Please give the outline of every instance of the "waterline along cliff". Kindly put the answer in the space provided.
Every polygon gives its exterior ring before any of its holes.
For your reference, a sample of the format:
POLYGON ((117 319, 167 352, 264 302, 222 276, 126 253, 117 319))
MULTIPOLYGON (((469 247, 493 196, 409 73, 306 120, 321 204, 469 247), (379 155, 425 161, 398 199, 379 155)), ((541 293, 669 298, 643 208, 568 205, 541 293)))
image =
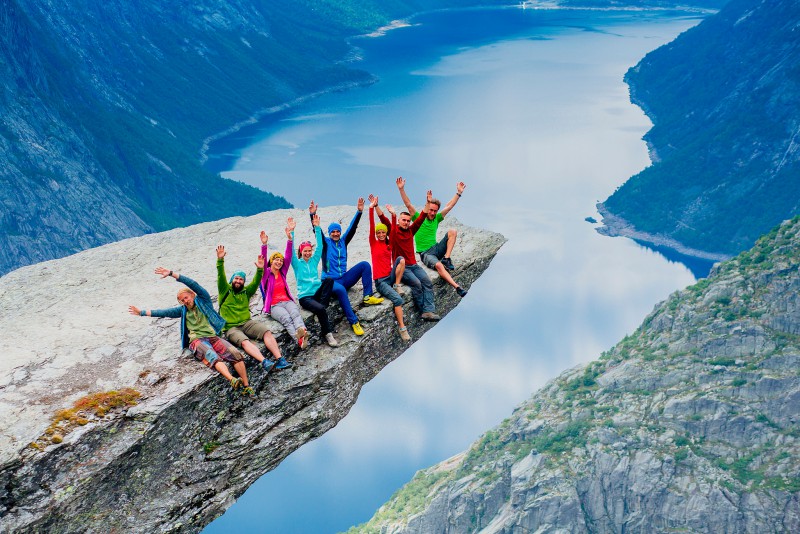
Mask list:
POLYGON ((468 451, 419 473, 373 516, 371 521, 349 532, 385 533, 676 532, 800 532, 800 256, 800 216, 781 225, 758 241, 754 248, 714 268, 711 276, 659 303, 641 326, 594 362, 565 372, 516 409, 510 417, 481 437, 468 451))
MULTIPOLYGON (((333 349, 320 341, 318 324, 305 315, 312 334, 310 347, 302 352, 277 323, 270 323, 284 354, 294 363, 294 369, 266 374, 250 359, 247 372, 257 395, 251 399, 232 392, 227 382, 180 351, 179 319, 145 319, 128 315, 127 306, 164 307, 174 306, 180 283, 153 275, 154 267, 164 266, 190 276, 216 294, 216 245, 225 245, 228 274, 241 268, 252 278, 260 248, 259 231, 270 233, 270 250, 284 251, 286 216, 293 216, 298 222, 296 241, 312 237, 307 210, 281 210, 244 218, 233 218, 131 239, 21 269, 0 278, 3 311, 0 327, 24 340, 6 350, 0 375, 0 532, 196 532, 220 514, 257 479, 297 448, 326 432, 348 413, 362 386, 409 346, 399 338, 390 303, 360 308, 360 284, 350 292, 366 334, 355 337, 337 306, 331 305, 339 346, 333 349)), ((487 267, 505 240, 498 234, 466 227, 453 220, 450 224, 459 230, 457 276, 469 288, 487 267)), ((448 285, 434 281, 438 310, 444 317, 461 300, 448 285)), ((404 309, 414 343, 435 323, 423 323, 407 295, 404 309)), ((351 262, 370 258, 364 220, 350 247, 351 262)), ((320 208, 323 223, 351 220, 355 207, 320 208)), ((257 296, 250 307, 254 314, 261 306, 257 296)))
POLYGON ((628 180, 599 207, 604 219, 604 233, 631 237, 691 255, 717 260, 727 258, 751 247, 757 238, 774 226, 800 212, 800 188, 797 181, 800 170, 800 81, 796 73, 800 65, 800 40, 797 35, 800 18, 800 4, 793 0, 731 0, 717 13, 646 56, 626 74, 632 101, 643 109, 655 124, 645 137, 654 164, 628 180))

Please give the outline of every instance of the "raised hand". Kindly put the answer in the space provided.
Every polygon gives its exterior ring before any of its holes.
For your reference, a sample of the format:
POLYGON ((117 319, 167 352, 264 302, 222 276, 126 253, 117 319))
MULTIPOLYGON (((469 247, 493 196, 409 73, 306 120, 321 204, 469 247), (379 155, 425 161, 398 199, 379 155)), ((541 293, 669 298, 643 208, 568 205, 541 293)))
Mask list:
POLYGON ((395 211, 392 205, 390 204, 386 204, 386 211, 389 213, 394 216, 395 215, 395 211))
POLYGON ((162 267, 158 267, 154 270, 155 274, 156 274, 161 276, 161 278, 165 278, 174 273, 170 270, 162 267))
POLYGON ((359 197, 357 201, 357 210, 360 212, 362 212, 364 208, 365 202, 363 197, 359 197))
POLYGON ((316 214, 314 214, 312 218, 312 225, 315 227, 319 227, 320 225, 320 216, 316 214))
POLYGON ((399 176, 396 180, 397 188, 403 190, 406 182, 404 178, 400 177, 399 176))
POLYGON ((260 269, 263 269, 265 264, 265 259, 263 255, 259 255, 255 263, 256 267, 260 269))
POLYGON ((260 239, 263 245, 266 245, 268 242, 268 236, 265 231, 262 230, 260 233, 260 239))
POLYGON ((226 252, 224 246, 222 245, 218 245, 216 249, 216 254, 218 259, 222 259, 226 256, 226 252))
POLYGON ((141 315, 141 310, 138 308, 132 305, 131 304, 128 308, 128 310, 130 314, 138 316, 141 315))
POLYGON ((292 217, 288 217, 290 218, 287 218, 287 227, 290 231, 294 231, 296 227, 296 222, 292 217))
POLYGON ((318 207, 317 203, 316 205, 312 199, 309 206, 309 211, 311 215, 312 215, 316 214, 318 207))
POLYGON ((371 209, 376 207, 379 203, 378 197, 373 195, 374 194, 370 194, 368 197, 369 202, 370 200, 370 204, 369 206, 371 209))
POLYGON ((457 186, 457 194, 461 195, 463 192, 466 186, 464 182, 458 182, 456 188, 457 186))
POLYGON ((430 203, 433 198, 432 190, 428 190, 426 194, 426 202, 430 203))

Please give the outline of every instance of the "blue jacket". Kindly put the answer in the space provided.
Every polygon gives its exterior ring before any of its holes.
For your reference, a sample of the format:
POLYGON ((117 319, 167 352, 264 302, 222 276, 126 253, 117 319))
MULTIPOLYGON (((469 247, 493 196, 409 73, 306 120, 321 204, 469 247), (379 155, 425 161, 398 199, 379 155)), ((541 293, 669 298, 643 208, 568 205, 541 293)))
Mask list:
MULTIPOLYGON (((179 275, 177 281, 182 283, 197 294, 194 301, 196 307, 207 317, 209 323, 217 334, 221 332, 225 325, 225 321, 214 309, 210 295, 206 290, 195 281, 183 275, 179 275)), ((186 327, 186 316, 187 308, 182 305, 173 308, 150 310, 151 317, 158 317, 181 318, 181 330, 182 348, 186 349, 189 345, 189 333, 186 327)), ((145 309, 140 314, 146 315, 145 309)))
POLYGON ((354 236, 362 214, 358 209, 348 228, 342 235, 339 241, 334 241, 326 236, 324 237, 323 252, 322 256, 323 260, 323 268, 322 279, 330 278, 337 279, 344 275, 347 270, 347 246, 354 236))

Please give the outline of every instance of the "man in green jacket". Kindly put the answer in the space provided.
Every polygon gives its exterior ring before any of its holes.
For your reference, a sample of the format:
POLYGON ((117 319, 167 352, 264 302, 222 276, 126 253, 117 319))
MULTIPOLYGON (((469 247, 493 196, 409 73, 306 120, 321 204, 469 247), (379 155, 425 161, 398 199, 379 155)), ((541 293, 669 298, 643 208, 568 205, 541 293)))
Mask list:
POLYGON ((219 245, 216 250, 217 254, 217 271, 219 302, 219 314, 227 321, 222 333, 229 342, 260 362, 264 370, 288 368, 292 366, 281 354, 278 343, 265 322, 252 320, 250 309, 250 300, 258 288, 264 272, 264 256, 259 256, 255 264, 257 268, 253 281, 245 286, 246 274, 242 271, 237 271, 228 279, 225 272, 224 259, 226 252, 223 245, 219 245), (272 358, 265 358, 257 346, 251 340, 262 339, 272 358))

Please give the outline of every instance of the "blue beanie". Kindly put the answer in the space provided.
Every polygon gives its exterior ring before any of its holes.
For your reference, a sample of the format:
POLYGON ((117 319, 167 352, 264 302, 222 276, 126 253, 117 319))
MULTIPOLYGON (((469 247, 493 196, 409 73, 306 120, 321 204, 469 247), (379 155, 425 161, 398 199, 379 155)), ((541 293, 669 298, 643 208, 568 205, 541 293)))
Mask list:
POLYGON ((330 224, 328 228, 328 232, 329 234, 333 231, 337 231, 341 232, 342 229, 340 224, 338 223, 334 222, 330 224))
POLYGON ((241 271, 237 271, 232 274, 230 278, 229 283, 232 284, 234 278, 238 276, 242 278, 245 282, 246 280, 246 276, 245 272, 241 271))

